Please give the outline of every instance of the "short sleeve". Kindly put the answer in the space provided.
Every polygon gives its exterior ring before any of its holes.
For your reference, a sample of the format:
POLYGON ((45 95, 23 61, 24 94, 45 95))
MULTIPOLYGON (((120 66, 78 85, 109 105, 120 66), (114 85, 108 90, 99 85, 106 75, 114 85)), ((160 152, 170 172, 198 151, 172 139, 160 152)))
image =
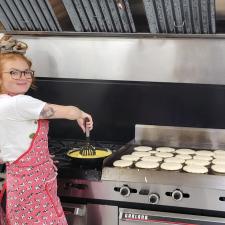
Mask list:
POLYGON ((39 119, 40 115, 40 114, 46 103, 46 102, 40 100, 26 95, 18 95, 16 96, 15 97, 15 110, 20 118, 26 120, 28 120, 39 119))

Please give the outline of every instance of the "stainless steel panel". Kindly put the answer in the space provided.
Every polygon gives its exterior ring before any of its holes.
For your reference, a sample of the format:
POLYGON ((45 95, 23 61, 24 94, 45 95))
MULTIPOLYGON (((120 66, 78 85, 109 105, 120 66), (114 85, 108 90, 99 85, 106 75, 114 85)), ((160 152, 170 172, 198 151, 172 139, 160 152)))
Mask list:
POLYGON ((83 32, 84 30, 84 28, 79 17, 77 12, 74 8, 74 4, 72 0, 62 0, 67 11, 69 15, 71 21, 74 27, 75 31, 83 32))
POLYGON ((105 205, 93 204, 88 204, 87 207, 87 225, 117 225, 118 223, 118 207, 116 206, 105 205))
POLYGON ((209 16, 208 11, 209 11, 208 4, 208 0, 201 0, 200 5, 201 3, 201 13, 202 27, 203 33, 206 34, 210 33, 209 30, 209 21, 208 14, 209 16))
POLYGON ((142 141, 146 141, 155 145, 160 146, 170 146, 177 147, 203 149, 225 149, 225 129, 208 129, 202 128, 180 127, 176 127, 148 125, 141 125, 139 124, 135 126, 135 141, 138 142, 142 141))
POLYGON ((124 0, 124 4, 125 6, 126 12, 128 16, 129 23, 131 27, 131 31, 134 32, 136 32, 136 30, 135 26, 131 12, 130 5, 129 6, 129 1, 128 0, 124 0))
POLYGON ((92 29, 92 31, 98 32, 99 30, 96 20, 94 13, 91 7, 91 3, 90 2, 92 1, 85 0, 87 1, 83 1, 84 8, 86 12, 86 14, 90 22, 92 29))
POLYGON ((96 199, 112 201, 116 207, 120 205, 116 202, 136 203, 140 203, 148 205, 150 204, 149 195, 140 195, 139 192, 144 189, 149 191, 149 193, 154 193, 158 194, 160 199, 158 203, 159 206, 168 206, 181 207, 189 209, 213 210, 223 212, 225 209, 225 202, 218 199, 221 197, 225 197, 225 184, 223 175, 222 176, 187 174, 182 174, 174 172, 167 172, 143 170, 114 168, 103 168, 103 176, 101 181, 78 180, 74 179, 68 180, 59 179, 58 182, 59 191, 58 189, 59 196, 70 197, 74 197, 86 199, 96 199), (174 200, 172 197, 167 195, 166 192, 172 192, 178 188, 183 193, 189 194, 189 198, 185 197, 178 201, 174 200), (125 185, 129 188, 136 191, 127 196, 122 196, 119 191, 115 191, 115 189, 119 189, 125 185), (72 187, 70 188, 63 188, 66 183, 75 184, 85 184, 89 187, 83 191, 72 187))
POLYGON ((113 24, 113 23, 109 10, 107 6, 107 2, 106 1, 108 0, 99 0, 99 4, 101 8, 102 12, 104 16, 105 21, 107 25, 109 32, 115 32, 116 30, 113 24))
POLYGON ((165 10, 168 26, 168 33, 173 33, 175 32, 174 19, 173 13, 172 10, 172 5, 170 0, 166 0, 164 1, 165 3, 165 10))
POLYGON ((116 1, 112 0, 92 0, 94 1, 86 0, 83 1, 79 0, 73 0, 73 5, 70 0, 62 0, 65 6, 76 31, 100 32, 129 32, 135 32, 135 28, 130 9, 128 0, 120 0, 116 1), (83 30, 76 27, 76 23, 77 19, 82 24, 83 30))
POLYGON ((175 17, 174 15, 175 19, 174 23, 175 29, 177 32, 178 33, 184 33, 184 19, 182 15, 181 7, 181 3, 180 0, 173 0, 173 3, 175 15, 175 17))
POLYGON ((7 20, 4 21, 10 24, 9 26, 10 26, 15 30, 21 30, 21 29, 18 22, 17 21, 12 10, 9 6, 6 1, 0 1, 0 5, 2 12, 7 20))
POLYGON ((42 28, 42 29, 46 31, 51 30, 47 23, 45 19, 45 17, 41 10, 40 9, 37 1, 35 0, 30 0, 31 5, 33 10, 34 10, 34 12, 37 16, 39 22, 42 28))
POLYGON ((123 1, 121 0, 116 3, 117 7, 117 9, 119 13, 122 23, 123 28, 125 32, 131 32, 129 25, 128 18, 128 16, 126 12, 126 7, 123 1))
POLYGON ((148 20, 149 28, 151 33, 172 33, 175 31, 176 33, 201 34, 215 33, 216 29, 215 24, 215 0, 201 0, 203 1, 195 0, 164 0, 166 1, 158 0, 144 0, 145 12, 148 20))
POLYGON ((144 0, 143 3, 144 1, 145 10, 149 26, 149 29, 151 33, 159 33, 158 21, 157 20, 156 13, 154 7, 153 0, 144 0))
POLYGON ((101 12, 99 4, 97 0, 91 0, 90 3, 92 6, 94 12, 94 16, 96 20, 101 31, 106 32, 107 30, 106 25, 104 20, 105 20, 102 12, 101 12))
POLYGON ((84 27, 84 30, 87 31, 91 31, 91 27, 88 19, 86 15, 85 10, 83 6, 82 1, 78 0, 73 0, 75 6, 78 14, 82 23, 84 27))
POLYGON ((26 22, 25 22, 23 17, 22 16, 21 12, 19 12, 19 11, 13 0, 9 0, 7 1, 8 5, 13 12, 14 16, 15 16, 16 20, 17 21, 19 25, 22 30, 28 30, 27 25, 26 27, 26 22))
MULTIPOLYGON (((135 182, 145 184, 153 184, 172 185, 172 186, 176 185, 180 188, 182 186, 203 189, 201 188, 210 189, 217 189, 225 190, 225 176, 220 176, 204 174, 191 174, 182 172, 160 171, 152 171, 148 170, 123 168, 107 167, 103 167, 102 180, 105 181, 112 181, 129 182, 133 183, 135 182)), ((214 199, 218 202, 219 202, 219 199, 214 199)), ((224 206, 225 208, 225 203, 224 206)))
POLYGON ((16 6, 19 9, 17 10, 21 13, 21 17, 22 16, 25 23, 28 28, 28 30, 35 30, 35 28, 28 13, 24 7, 23 3, 19 0, 14 0, 14 2, 16 6))
POLYGON ((29 57, 33 60, 33 68, 35 69, 37 76, 44 77, 74 78, 87 79, 126 80, 133 81, 167 82, 190 83, 215 84, 225 85, 225 78, 224 74, 225 68, 225 39, 181 38, 143 37, 134 35, 134 38, 122 37, 84 37, 76 36, 66 37, 60 36, 56 37, 32 36, 21 36, 18 35, 14 37, 26 42, 30 48, 27 53, 29 57))
POLYGON ((42 1, 44 0, 40 0, 36 1, 38 2, 40 9, 42 12, 45 19, 45 20, 49 26, 51 28, 48 30, 55 31, 62 31, 62 30, 54 12, 48 0, 42 1))
POLYGON ((120 20, 119 16, 117 12, 117 8, 115 4, 114 0, 107 0, 107 2, 111 16, 112 16, 113 22, 115 26, 117 32, 121 32, 122 34, 123 30, 120 22, 120 20))
POLYGON ((6 14, 1 5, 0 6, 0 19, 2 23, 4 26, 4 27, 6 30, 7 31, 13 30, 13 27, 9 19, 6 14))
POLYGON ((163 4, 162 0, 156 0, 155 2, 157 13, 158 11, 158 19, 159 23, 160 31, 164 33, 167 33, 166 19, 164 13, 163 4))
POLYGON ((2 1, 1 0, 0 5, 3 11, 3 15, 1 16, 4 23, 9 23, 10 30, 21 30, 25 31, 30 30, 35 31, 61 31, 61 29, 56 17, 48 1, 49 0, 29 0, 31 1, 26 0, 22 1, 16 0, 9 0, 7 1, 2 1), (4 16, 5 13, 5 18, 4 16))
POLYGON ((195 33, 199 34, 200 33, 201 33, 200 21, 199 8, 199 2, 200 4, 199 0, 192 0, 191 5, 192 5, 192 9, 193 19, 194 29, 195 33))
POLYGON ((83 205, 85 204, 79 204, 61 202, 67 219, 68 225, 114 225, 118 224, 118 207, 116 206, 105 205, 95 204, 89 204, 83 205))
POLYGON ((216 15, 215 11, 216 13, 215 4, 215 0, 210 0, 210 10, 211 8, 210 13, 211 27, 211 33, 216 33, 216 15))
POLYGON ((190 34, 193 32, 192 25, 191 13, 190 6, 190 1, 188 0, 183 0, 183 8, 185 28, 187 33, 190 34))
POLYGON ((27 13, 28 13, 30 18, 34 25, 35 29, 35 30, 39 30, 40 31, 44 29, 42 28, 38 18, 36 15, 34 10, 33 9, 31 3, 30 5, 30 1, 26 0, 24 0, 23 3, 24 8, 25 8, 27 13))

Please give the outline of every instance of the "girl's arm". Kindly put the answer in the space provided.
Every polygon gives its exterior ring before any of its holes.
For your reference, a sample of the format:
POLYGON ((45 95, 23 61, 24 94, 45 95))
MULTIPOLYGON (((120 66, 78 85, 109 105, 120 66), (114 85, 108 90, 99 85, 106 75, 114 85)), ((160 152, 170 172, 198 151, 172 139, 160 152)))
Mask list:
POLYGON ((87 127, 90 131, 93 127, 93 121, 91 115, 88 114, 84 112, 77 107, 73 106, 67 106, 52 104, 47 103, 42 110, 40 114, 40 119, 61 119, 76 120, 83 131, 84 133, 85 131, 85 119, 88 118, 88 122, 86 124, 87 127))

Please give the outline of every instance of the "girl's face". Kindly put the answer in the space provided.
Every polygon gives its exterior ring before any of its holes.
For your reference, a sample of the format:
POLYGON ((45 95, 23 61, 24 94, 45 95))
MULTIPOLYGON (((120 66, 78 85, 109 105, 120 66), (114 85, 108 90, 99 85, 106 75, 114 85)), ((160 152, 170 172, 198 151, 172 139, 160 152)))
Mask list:
POLYGON ((1 72, 0 83, 2 94, 7 94, 11 95, 24 94, 28 91, 32 83, 32 77, 29 76, 29 72, 30 70, 29 66, 25 60, 21 59, 17 58, 19 59, 5 60, 1 72))

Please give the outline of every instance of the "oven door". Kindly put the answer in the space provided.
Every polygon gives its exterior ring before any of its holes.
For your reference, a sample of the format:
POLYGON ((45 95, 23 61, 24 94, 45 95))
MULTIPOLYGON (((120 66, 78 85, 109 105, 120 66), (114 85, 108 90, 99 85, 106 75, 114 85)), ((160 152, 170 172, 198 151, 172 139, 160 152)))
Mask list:
POLYGON ((63 203, 62 201, 62 205, 68 224, 69 225, 87 225, 87 214, 86 205, 79 204, 63 203))
POLYGON ((120 208, 119 211, 119 225, 141 225, 145 224, 158 225, 220 225, 225 224, 225 218, 209 217, 204 216, 190 215, 173 213, 161 212, 142 210, 120 208))

